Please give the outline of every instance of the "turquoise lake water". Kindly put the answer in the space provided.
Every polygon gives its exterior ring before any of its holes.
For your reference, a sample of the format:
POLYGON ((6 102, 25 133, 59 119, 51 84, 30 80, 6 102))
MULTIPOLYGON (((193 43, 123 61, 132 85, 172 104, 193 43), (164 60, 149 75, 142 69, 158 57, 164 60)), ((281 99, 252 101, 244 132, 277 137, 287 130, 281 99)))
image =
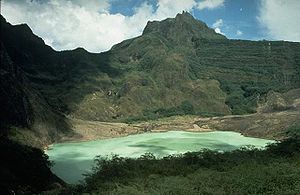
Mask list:
POLYGON ((77 183, 84 178, 82 174, 89 172, 93 166, 93 161, 96 155, 106 156, 105 155, 117 154, 124 157, 130 157, 135 158, 140 156, 145 153, 150 152, 159 157, 161 157, 172 154, 184 153, 190 151, 198 151, 205 148, 213 150, 224 151, 237 149, 243 146, 250 145, 257 147, 263 147, 274 141, 270 140, 247 137, 235 132, 216 131, 212 132, 201 132, 169 131, 168 132, 156 133, 149 133, 132 135, 125 137, 101 140, 73 143, 62 143, 52 145, 46 152, 49 156, 50 160, 55 163, 52 170, 55 174, 68 183, 77 183))

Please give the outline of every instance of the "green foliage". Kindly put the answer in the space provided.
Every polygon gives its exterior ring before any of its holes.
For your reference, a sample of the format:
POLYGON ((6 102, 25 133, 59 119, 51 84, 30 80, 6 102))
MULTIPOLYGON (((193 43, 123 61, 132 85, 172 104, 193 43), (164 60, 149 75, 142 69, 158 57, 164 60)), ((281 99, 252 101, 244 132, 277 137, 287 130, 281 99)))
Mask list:
POLYGON ((80 193, 117 194, 223 194, 297 194, 300 188, 300 137, 290 139, 274 144, 268 146, 266 150, 261 150, 250 147, 245 147, 238 150, 222 153, 214 151, 206 150, 201 151, 169 156, 159 159, 148 153, 136 159, 124 158, 117 156, 110 158, 104 158, 100 156, 96 158, 96 165, 93 173, 87 176, 84 184, 66 190, 62 194, 80 193))
POLYGON ((195 113, 193 104, 189 101, 187 100, 186 100, 182 102, 180 106, 179 106, 183 113, 183 114, 188 115, 194 114, 195 113))
POLYGON ((300 55, 298 43, 257 41, 229 40, 197 40, 196 50, 197 54, 192 60, 191 64, 193 71, 197 73, 198 77, 209 77, 218 80, 221 84, 222 90, 227 93, 226 104, 231 107, 233 114, 241 114, 254 112, 257 106, 256 101, 258 97, 265 94, 270 90, 284 92, 298 86, 300 81, 299 72, 300 65, 298 60, 300 55))
MULTIPOLYGON (((123 122, 130 123, 138 121, 142 121, 153 120, 160 118, 173 116, 180 115, 192 115, 196 114, 195 110, 194 112, 194 108, 193 104, 190 101, 186 100, 179 105, 180 106, 168 108, 164 109, 165 108, 161 108, 154 110, 144 110, 142 116, 127 117, 123 122)), ((196 113, 199 114, 203 114, 204 115, 208 113, 198 113, 196 113)))
POLYGON ((286 131, 287 136, 292 137, 300 136, 300 123, 297 123, 289 127, 286 131))

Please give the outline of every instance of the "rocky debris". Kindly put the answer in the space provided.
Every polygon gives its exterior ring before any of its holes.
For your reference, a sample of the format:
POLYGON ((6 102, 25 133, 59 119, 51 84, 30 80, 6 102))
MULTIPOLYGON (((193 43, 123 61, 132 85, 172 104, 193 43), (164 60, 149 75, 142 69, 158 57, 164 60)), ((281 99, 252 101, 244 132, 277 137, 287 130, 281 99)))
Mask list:
POLYGON ((258 108, 258 112, 261 113, 266 113, 270 112, 283 111, 291 108, 292 106, 293 105, 288 105, 288 103, 285 98, 283 94, 277 92, 271 91, 269 91, 266 98, 266 102, 259 106, 258 108))
POLYGON ((273 139, 281 139, 287 136, 285 132, 289 127, 298 124, 300 121, 300 107, 298 106, 300 94, 300 89, 295 89, 289 91, 285 93, 269 92, 267 96, 267 101, 263 104, 260 105, 258 112, 254 114, 244 115, 232 115, 221 117, 215 117, 204 119, 198 120, 196 123, 201 127, 208 127, 214 130, 237 131, 243 134, 248 136, 264 138, 273 139))

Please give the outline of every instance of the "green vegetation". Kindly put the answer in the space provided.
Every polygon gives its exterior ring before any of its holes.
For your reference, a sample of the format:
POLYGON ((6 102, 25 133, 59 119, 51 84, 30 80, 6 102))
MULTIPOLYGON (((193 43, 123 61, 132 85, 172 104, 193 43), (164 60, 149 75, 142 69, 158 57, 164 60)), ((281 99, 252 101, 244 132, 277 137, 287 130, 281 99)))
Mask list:
POLYGON ((131 123, 139 121, 143 121, 156 120, 160 118, 162 118, 174 116, 195 115, 205 117, 217 116, 221 116, 225 114, 221 113, 213 112, 207 112, 195 111, 193 104, 188 100, 184 100, 179 106, 168 108, 161 108, 154 110, 144 110, 142 114, 137 116, 127 117, 124 121, 124 122, 129 123, 131 123))
POLYGON ((286 134, 290 137, 294 137, 298 136, 299 138, 300 134, 300 123, 296 123, 298 124, 295 124, 291 126, 287 129, 286 134))
POLYGON ((85 193, 108 194, 297 194, 300 189, 300 137, 295 137, 275 144, 269 145, 266 150, 253 149, 252 147, 247 147, 237 150, 223 153, 207 150, 174 156, 168 156, 161 159, 157 159, 151 154, 146 154, 137 159, 124 158, 113 155, 112 159, 104 158, 100 156, 96 158, 96 166, 93 173, 87 176, 84 184, 70 187, 61 193, 66 194, 78 194, 85 193))
MULTIPOLYGON (((110 89, 118 95, 110 97, 110 101, 105 108, 100 103, 83 100, 84 104, 83 108, 91 108, 88 120, 99 120, 97 107, 107 111, 106 121, 112 114, 114 119, 125 121, 153 119, 157 117, 182 114, 178 109, 183 101, 187 100, 193 105, 195 113, 240 114, 255 113, 257 108, 257 103, 263 99, 270 90, 284 92, 300 86, 300 44, 280 41, 255 41, 229 40, 222 36, 218 36, 203 24, 195 20, 188 14, 179 15, 174 19, 170 19, 160 22, 149 22, 142 36, 128 40, 114 46, 110 52, 106 53, 110 66, 122 73, 114 78, 110 77, 113 83, 110 89), (112 105, 119 106, 114 109, 107 109, 112 105), (155 112, 161 110, 161 114, 155 112), (180 33, 175 33, 180 29, 180 33)), ((74 112, 80 119, 87 114, 79 113, 75 108, 74 112)))
POLYGON ((176 115, 191 115, 195 114, 194 108, 190 101, 186 100, 187 101, 183 101, 180 105, 176 107, 166 108, 160 108, 156 110, 153 111, 149 110, 144 110, 143 115, 141 116, 132 117, 128 117, 125 121, 125 122, 129 123, 137 121, 143 121, 154 120, 159 118, 168 117, 176 115))

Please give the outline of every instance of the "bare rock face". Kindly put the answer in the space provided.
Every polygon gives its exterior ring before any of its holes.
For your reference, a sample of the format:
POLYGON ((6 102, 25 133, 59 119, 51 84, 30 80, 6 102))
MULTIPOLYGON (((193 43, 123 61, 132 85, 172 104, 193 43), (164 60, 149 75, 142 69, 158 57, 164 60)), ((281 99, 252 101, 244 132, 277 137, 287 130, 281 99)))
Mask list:
POLYGON ((279 111, 283 111, 288 109, 291 108, 291 105, 288 105, 288 103, 283 94, 277 92, 271 91, 267 94, 266 102, 263 105, 259 106, 258 111, 260 113, 266 113, 279 111))
POLYGON ((1 41, 1 59, 0 64, 1 62, 0 73, 0 89, 1 97, 0 95, 1 108, 0 112, 1 124, 2 128, 9 124, 25 126, 29 126, 32 120, 31 114, 31 110, 28 98, 23 94, 25 94, 24 87, 26 85, 26 81, 24 80, 24 76, 22 72, 18 66, 12 62, 7 53, 5 48, 1 41))
POLYGON ((17 135, 23 138, 17 140, 24 144, 33 145, 37 147, 41 147, 45 144, 50 143, 56 140, 65 133, 69 132, 68 124, 63 115, 50 105, 47 100, 37 88, 32 80, 30 80, 30 75, 40 70, 31 67, 30 69, 28 64, 34 64, 35 59, 25 48, 33 45, 35 49, 45 46, 43 40, 35 36, 27 25, 20 25, 14 28, 4 20, 4 19, 1 15, 1 35, 8 39, 0 39, 0 65, 0 101, 1 105, 0 114, 0 135, 13 136, 17 135), (20 34, 16 39, 14 43, 9 39, 20 34), (24 36, 24 40, 20 39, 24 36), (10 134, 14 131, 13 135, 10 134))
POLYGON ((219 130, 238 131, 245 135, 257 137, 262 137, 272 139, 281 139, 288 135, 286 131, 289 127, 299 124, 300 118, 300 88, 289 91, 285 93, 280 93, 271 91, 267 94, 266 101, 260 105, 257 113, 246 115, 236 115, 220 117, 215 117, 203 119, 196 122, 200 127, 205 126, 205 125, 212 129, 219 130))
POLYGON ((182 11, 184 12, 177 14, 175 18, 169 18, 162 21, 149 21, 146 26, 143 32, 143 35, 156 34, 160 35, 169 40, 173 41, 173 43, 186 44, 191 44, 194 40, 199 39, 208 39, 212 40, 217 39, 227 39, 225 36, 217 33, 212 29, 208 27, 205 23, 194 19, 192 15, 187 12, 182 11))

